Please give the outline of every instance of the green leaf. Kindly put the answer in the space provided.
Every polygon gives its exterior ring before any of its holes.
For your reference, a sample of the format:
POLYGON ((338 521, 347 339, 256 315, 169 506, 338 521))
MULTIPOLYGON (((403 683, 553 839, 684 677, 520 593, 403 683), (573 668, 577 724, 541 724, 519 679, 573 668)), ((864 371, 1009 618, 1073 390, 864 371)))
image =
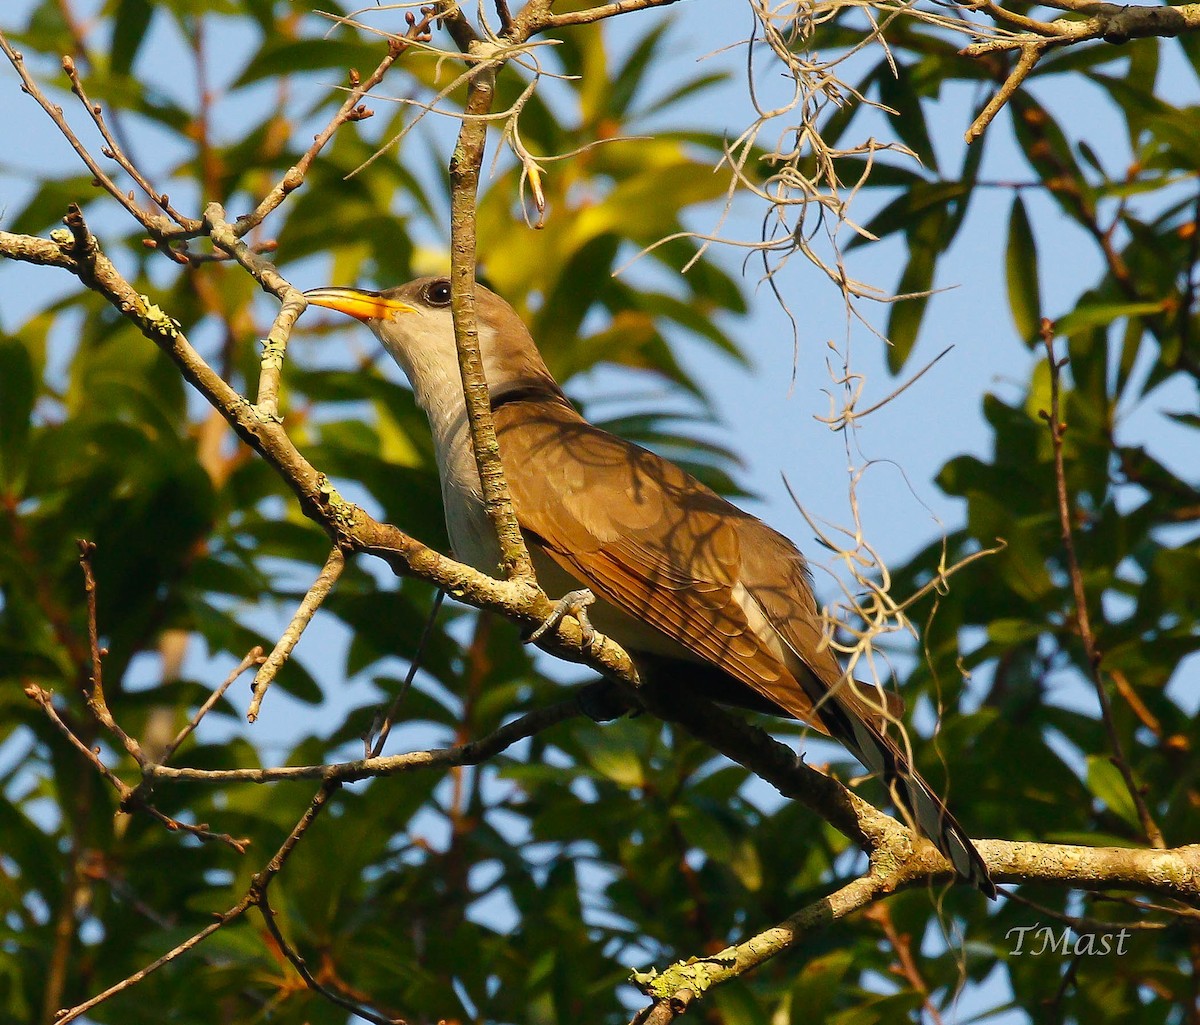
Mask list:
POLYGON ((1089 302, 1080 305, 1074 310, 1057 320, 1055 326, 1058 333, 1064 335, 1072 335, 1091 328, 1106 326, 1121 318, 1147 316, 1163 312, 1163 304, 1158 302, 1101 303, 1089 302))
POLYGON ((1037 248, 1023 201, 1018 193, 1014 198, 1010 214, 1006 255, 1006 278, 1010 305, 1017 330, 1026 345, 1032 347, 1038 339, 1042 315, 1041 311, 1037 248))
POLYGON ((0 483, 9 493, 17 493, 23 477, 30 425, 36 390, 32 361, 26 347, 16 340, 2 340, 0 344, 0 483))
POLYGON ((111 47, 112 71, 122 75, 129 74, 141 46, 145 40, 155 8, 148 0, 119 0, 114 18, 111 47))
POLYGON ((921 294, 932 290, 937 258, 940 251, 941 229, 947 219, 945 208, 935 208, 911 230, 909 241, 911 254, 897 287, 897 295, 907 295, 912 297, 895 301, 891 306, 887 329, 890 344, 887 353, 889 371, 896 374, 903 367, 916 343, 920 326, 929 296, 921 294))
POLYGON ((910 69, 902 63, 896 61, 894 74, 885 65, 879 69, 879 94, 882 102, 897 112, 890 122, 902 140, 917 156, 924 165, 934 172, 938 170, 937 157, 926 126, 926 121, 919 97, 913 86, 910 69))
POLYGON ((301 39, 303 40, 267 41, 232 86, 239 87, 272 77, 315 71, 345 70, 352 67, 373 68, 385 54, 385 48, 381 45, 342 39, 301 39))
POLYGON ((1087 779, 1089 790, 1115 814, 1132 827, 1140 832, 1141 826, 1136 807, 1122 774, 1107 756, 1089 755, 1087 759, 1087 779))
POLYGON ((640 753, 636 745, 636 738, 625 721, 620 721, 607 726, 589 728, 583 740, 585 758, 596 772, 626 788, 645 787, 646 774, 640 753))

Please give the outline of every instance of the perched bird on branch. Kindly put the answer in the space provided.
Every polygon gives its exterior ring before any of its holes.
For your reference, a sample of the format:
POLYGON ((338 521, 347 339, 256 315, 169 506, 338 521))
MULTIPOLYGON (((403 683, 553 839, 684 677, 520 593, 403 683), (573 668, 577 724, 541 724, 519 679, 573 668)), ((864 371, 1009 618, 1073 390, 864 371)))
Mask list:
MULTIPOLYGON (((967 835, 910 763, 894 697, 848 678, 827 644, 804 558, 787 538, 723 499, 668 460, 591 425, 580 416, 550 375, 524 323, 503 299, 479 285, 475 288, 480 352, 506 479, 539 582, 551 596, 586 588, 592 623, 624 648, 647 680, 666 679, 720 701, 799 719, 842 743, 870 772, 878 774, 962 878, 995 895, 986 867, 967 835)), ((345 313, 366 323, 406 373, 432 429, 450 539, 457 558, 488 574, 496 574, 502 553, 486 510, 468 425, 450 307, 452 286, 445 277, 431 277, 382 291, 327 286, 307 292, 308 302, 345 313)), ((581 601, 571 608, 586 626, 581 601)))

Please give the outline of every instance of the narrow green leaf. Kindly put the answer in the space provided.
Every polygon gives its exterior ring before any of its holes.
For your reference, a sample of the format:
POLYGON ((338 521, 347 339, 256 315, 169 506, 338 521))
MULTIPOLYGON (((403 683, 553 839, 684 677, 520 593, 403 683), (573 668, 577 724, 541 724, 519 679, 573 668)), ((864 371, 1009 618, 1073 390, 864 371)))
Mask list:
POLYGON ((119 0, 114 20, 111 47, 112 70, 117 74, 126 75, 130 73, 138 52, 146 37, 155 6, 148 0, 119 0))
POLYGON ((1162 312, 1163 308, 1161 302, 1136 302, 1132 303, 1088 303, 1082 304, 1056 322, 1056 328, 1060 334, 1069 335, 1094 327, 1105 326, 1120 318, 1146 316, 1162 312))
POLYGON ((350 40, 303 39, 295 41, 270 41, 251 59, 243 73, 233 84, 238 87, 267 78, 304 72, 338 70, 354 67, 373 67, 383 55, 383 47, 350 40))
POLYGON ((879 69, 879 94, 882 102, 898 113, 890 119, 892 125, 902 140, 917 156, 923 165, 937 173, 938 168, 937 157, 927 127, 919 96, 914 88, 910 70, 906 65, 896 62, 894 76, 887 67, 879 69))
POLYGON ((887 350, 888 366, 892 374, 897 373, 902 369, 915 345, 928 298, 920 293, 931 291, 937 255, 932 248, 923 245, 914 248, 897 288, 899 294, 916 294, 911 298, 900 300, 892 304, 887 327, 887 336, 891 344, 887 350))
POLYGON ((1041 312, 1037 248, 1023 201, 1018 193, 1014 198, 1010 215, 1006 253, 1006 277, 1010 306, 1017 331, 1028 347, 1036 343, 1040 328, 1041 312))
POLYGON ((645 769, 639 752, 631 735, 613 728, 593 732, 589 734, 585 756, 593 769, 601 775, 626 788, 643 787, 646 783, 645 769))
POLYGON ((1134 828, 1141 830, 1140 821, 1131 795, 1123 777, 1107 756, 1093 755, 1087 757, 1087 779, 1089 790, 1111 811, 1134 828))

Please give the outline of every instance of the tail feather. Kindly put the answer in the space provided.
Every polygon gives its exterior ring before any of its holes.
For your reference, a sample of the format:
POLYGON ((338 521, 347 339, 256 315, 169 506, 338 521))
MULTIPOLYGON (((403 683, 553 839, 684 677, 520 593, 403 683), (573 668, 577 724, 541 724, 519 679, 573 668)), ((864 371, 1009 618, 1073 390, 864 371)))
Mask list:
POLYGON ((917 826, 949 861, 957 874, 977 887, 990 898, 996 898, 996 890, 985 863, 967 834, 928 784, 912 766, 907 755, 898 744, 854 707, 846 707, 836 694, 825 700, 820 709, 823 720, 833 735, 843 742, 866 768, 884 780, 896 799, 911 815, 917 826))

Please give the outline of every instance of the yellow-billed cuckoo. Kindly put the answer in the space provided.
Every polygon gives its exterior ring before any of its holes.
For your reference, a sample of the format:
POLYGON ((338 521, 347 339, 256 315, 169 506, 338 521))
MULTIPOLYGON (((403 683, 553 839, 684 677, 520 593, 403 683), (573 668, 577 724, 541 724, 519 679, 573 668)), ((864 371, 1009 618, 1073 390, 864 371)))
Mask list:
MULTIPOLYGON (((590 616, 596 627, 622 645, 649 680, 668 671, 716 699, 799 719, 842 742, 868 770, 881 776, 961 876, 994 896, 986 867, 967 835, 913 767, 897 738, 896 706, 874 689, 850 681, 826 644, 804 557, 785 537, 731 504, 670 462, 584 421, 550 375, 524 323, 502 298, 477 285, 476 298, 480 351, 508 486, 541 585, 551 596, 584 586, 597 597, 590 616)), ((310 302, 365 321, 405 372, 432 427, 450 540, 457 558, 490 575, 497 571, 499 546, 485 509, 468 427, 450 308, 449 279, 434 276, 382 291, 327 286, 304 293, 310 302)))

